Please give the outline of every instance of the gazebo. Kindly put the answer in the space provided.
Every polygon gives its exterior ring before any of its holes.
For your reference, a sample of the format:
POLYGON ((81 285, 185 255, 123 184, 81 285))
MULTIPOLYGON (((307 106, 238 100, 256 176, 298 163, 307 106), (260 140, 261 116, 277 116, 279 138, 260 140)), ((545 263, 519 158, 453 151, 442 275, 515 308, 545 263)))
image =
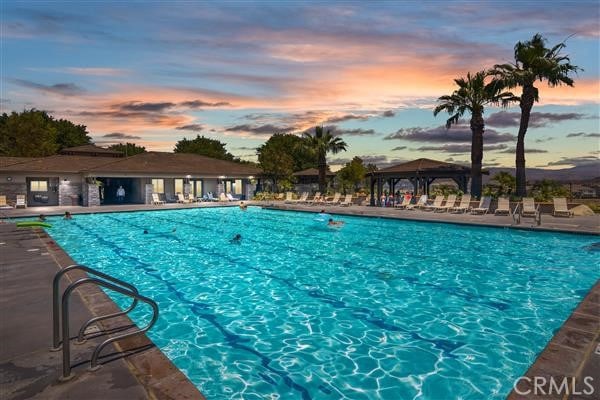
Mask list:
MULTIPOLYGON (((299 192, 302 191, 313 191, 318 184, 318 174, 319 172, 317 168, 310 168, 305 170, 294 172, 293 175, 296 179, 295 189, 299 192)), ((326 174, 326 179, 328 185, 336 175, 327 168, 326 174)))
POLYGON ((414 187, 414 194, 429 194, 429 186, 438 178, 452 179, 463 192, 467 192, 467 187, 471 172, 470 168, 462 165, 438 161, 424 158, 421 158, 416 160, 396 165, 369 173, 370 179, 371 196, 370 203, 373 207, 375 204, 375 199, 373 195, 377 185, 377 199, 380 199, 383 193, 383 184, 387 181, 391 193, 394 193, 396 184, 402 179, 406 179, 410 181, 414 187))

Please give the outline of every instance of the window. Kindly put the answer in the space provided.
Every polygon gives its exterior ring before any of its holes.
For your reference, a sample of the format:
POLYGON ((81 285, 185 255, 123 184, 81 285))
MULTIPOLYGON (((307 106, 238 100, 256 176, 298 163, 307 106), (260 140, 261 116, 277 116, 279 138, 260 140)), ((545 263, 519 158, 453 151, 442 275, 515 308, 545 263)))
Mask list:
POLYGON ((234 194, 238 195, 242 194, 242 180, 240 179, 236 179, 234 183, 234 194))
POLYGON ((202 181, 200 180, 192 180, 191 182, 190 180, 191 187, 191 191, 194 197, 202 196, 203 191, 202 190, 202 181))
POLYGON ((30 181, 30 191, 33 192, 47 192, 48 190, 48 181, 44 180, 40 181, 30 181))
POLYGON ((152 179, 153 191, 155 193, 164 193, 164 179, 152 179))
POLYGON ((184 192, 184 183, 183 179, 175 179, 174 181, 174 185, 175 193, 179 193, 183 194, 184 192))

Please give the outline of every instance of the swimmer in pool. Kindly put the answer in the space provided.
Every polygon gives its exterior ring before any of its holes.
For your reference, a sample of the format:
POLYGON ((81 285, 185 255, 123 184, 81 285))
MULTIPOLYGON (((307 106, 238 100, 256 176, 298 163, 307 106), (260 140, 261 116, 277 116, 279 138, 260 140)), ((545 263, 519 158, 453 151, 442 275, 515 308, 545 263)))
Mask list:
POLYGON ((344 221, 335 221, 331 218, 329 218, 328 222, 328 226, 340 226, 344 225, 344 221))

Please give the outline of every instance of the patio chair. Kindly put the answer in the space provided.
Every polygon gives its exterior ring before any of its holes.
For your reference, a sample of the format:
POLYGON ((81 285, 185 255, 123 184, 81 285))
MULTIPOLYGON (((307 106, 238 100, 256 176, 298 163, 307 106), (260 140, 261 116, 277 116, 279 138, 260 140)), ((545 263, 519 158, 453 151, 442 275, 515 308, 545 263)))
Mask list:
POLYGON ((177 198, 176 202, 179 203, 189 203, 191 202, 187 199, 185 197, 182 193, 177 193, 177 198))
POLYGON ((457 194, 452 194, 448 196, 448 198, 443 206, 436 207, 433 212, 444 212, 448 211, 455 206, 457 194))
POLYGON ((7 204, 6 196, 4 195, 0 195, 0 209, 8 209, 12 208, 11 206, 7 204))
POLYGON ((225 194, 220 192, 218 201, 223 202, 229 202, 229 201, 225 194))
POLYGON ((27 208, 26 197, 25 195, 17 195, 16 197, 16 201, 15 208, 27 208))
POLYGON ((405 195, 402 202, 400 202, 396 203, 394 207, 400 209, 404 209, 409 205, 410 205, 412 198, 412 196, 408 195, 406 197, 405 195))
POLYGON ((353 195, 349 194, 347 195, 346 195, 344 200, 340 202, 340 206, 344 206, 348 207, 352 205, 353 205, 352 196, 353 195))
POLYGON ((208 192, 203 198, 205 201, 214 202, 218 201, 218 199, 214 197, 212 192, 208 192))
POLYGON ((561 216, 566 217, 570 217, 574 216, 574 215, 573 211, 568 210, 567 199, 563 197, 559 198, 554 197, 553 200, 554 205, 553 216, 557 217, 561 216))
POLYGON ((413 210, 416 208, 420 208, 426 206, 428 198, 428 197, 425 193, 423 196, 422 194, 416 204, 408 204, 406 207, 407 210, 413 210))
POLYGON ((432 211, 437 209, 441 207, 445 199, 445 196, 436 196, 433 201, 433 204, 429 205, 425 205, 423 208, 424 211, 432 211))
POLYGON ((161 200, 159 194, 157 193, 152 193, 152 204, 155 205, 164 205, 165 203, 165 201, 161 200))
POLYGON ((309 193, 307 192, 303 192, 300 198, 294 201, 296 203, 306 203, 308 198, 309 193))
POLYGON ((294 202, 293 195, 293 193, 291 192, 286 192, 286 197, 284 203, 290 203, 294 202))
POLYGON ((463 194, 461 198, 461 200, 459 206, 453 207, 451 208, 450 212, 455 213, 465 213, 469 211, 470 211, 471 207, 470 208, 471 196, 470 194, 463 194))
POLYGON ((334 195, 333 199, 328 201, 326 200, 324 203, 328 205, 334 205, 339 203, 340 201, 341 194, 338 192, 337 191, 334 195))
POLYGON ((238 198, 233 197, 229 192, 228 194, 227 192, 226 197, 229 201, 240 201, 240 199, 238 198))
POLYGON ((312 199, 307 201, 307 204, 312 205, 314 205, 319 203, 322 201, 321 192, 316 192, 312 199))
POLYGON ((498 198, 498 205, 495 211, 495 215, 511 215, 510 203, 508 198, 500 197, 502 198, 498 198))
POLYGON ((480 200, 479 206, 471 209, 471 214, 479 214, 484 215, 488 213, 491 205, 491 200, 493 199, 489 196, 483 196, 480 200))
POLYGON ((524 198, 522 199, 521 208, 521 216, 524 217, 529 217, 536 218, 539 212, 539 207, 536 207, 535 202, 533 198, 524 198))

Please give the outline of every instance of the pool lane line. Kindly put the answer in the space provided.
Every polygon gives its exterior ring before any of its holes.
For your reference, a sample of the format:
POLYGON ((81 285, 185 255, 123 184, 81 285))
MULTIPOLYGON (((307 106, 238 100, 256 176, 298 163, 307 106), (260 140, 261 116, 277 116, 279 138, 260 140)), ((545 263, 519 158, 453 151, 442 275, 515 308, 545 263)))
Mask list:
MULTIPOLYGON (((189 306, 193 313, 211 324, 222 334, 226 341, 231 347, 246 351, 254 355, 259 358, 262 366, 266 369, 279 376, 288 387, 295 390, 301 394, 303 400, 311 400, 311 397, 307 389, 293 380, 286 372, 277 370, 270 365, 274 360, 263 354, 253 348, 243 345, 242 342, 249 341, 229 331, 224 327, 218 323, 215 313, 207 313, 199 311, 214 308, 210 304, 189 300, 169 281, 164 279, 160 273, 149 263, 127 254, 129 250, 115 244, 105 239, 100 235, 94 232, 86 231, 82 225, 75 222, 72 224, 84 231, 89 232, 98 239, 98 241, 112 248, 120 250, 119 255, 139 265, 141 264, 147 274, 164 283, 168 290, 175 295, 180 302, 189 306)), ((124 222, 106 214, 106 216, 117 221, 124 222)), ((160 234, 172 239, 172 235, 160 234)))
MULTIPOLYGON (((226 259, 233 264, 242 265, 254 270, 260 274, 282 283, 289 288, 299 292, 304 293, 311 297, 319 300, 323 303, 331 305, 335 308, 348 311, 355 319, 368 322, 375 327, 392 332, 400 332, 408 334, 412 339, 427 342, 433 345, 444 353, 450 358, 457 358, 452 352, 466 344, 462 342, 443 339, 432 339, 426 338, 417 333, 405 328, 387 322, 382 318, 378 316, 371 310, 367 308, 354 306, 325 293, 321 290, 318 291, 314 289, 309 290, 305 290, 296 286, 291 280, 274 275, 251 265, 244 259, 242 263, 224 254, 218 253, 203 247, 191 246, 202 251, 202 252, 222 259, 226 259)), ((119 222, 125 222, 108 216, 107 217, 119 222)), ((132 226, 139 227, 132 223, 126 222, 132 226)), ((189 247, 190 243, 184 243, 189 247)))
MULTIPOLYGON (((398 278, 414 286, 428 288, 443 292, 448 295, 457 297, 467 301, 475 301, 485 307, 502 312, 510 308, 510 302, 503 299, 490 300, 489 298, 483 295, 470 293, 459 287, 445 287, 442 285, 437 285, 432 283, 422 282, 412 276, 402 275, 394 275, 394 278, 398 278)), ((375 274, 382 271, 375 271, 366 267, 362 267, 352 263, 348 260, 344 260, 343 267, 352 270, 358 270, 366 272, 370 274, 375 274)), ((187 222, 178 220, 174 221, 158 217, 160 220, 188 226, 200 230, 200 226, 187 222)), ((287 249, 301 255, 304 255, 303 250, 288 244, 285 244, 278 247, 287 249)), ((268 243, 252 238, 243 240, 265 245, 268 243)), ((314 236, 308 236, 309 240, 314 238, 314 236)), ((283 232, 280 228, 278 230, 283 232)), ((324 255, 326 258, 328 255, 324 255)))

